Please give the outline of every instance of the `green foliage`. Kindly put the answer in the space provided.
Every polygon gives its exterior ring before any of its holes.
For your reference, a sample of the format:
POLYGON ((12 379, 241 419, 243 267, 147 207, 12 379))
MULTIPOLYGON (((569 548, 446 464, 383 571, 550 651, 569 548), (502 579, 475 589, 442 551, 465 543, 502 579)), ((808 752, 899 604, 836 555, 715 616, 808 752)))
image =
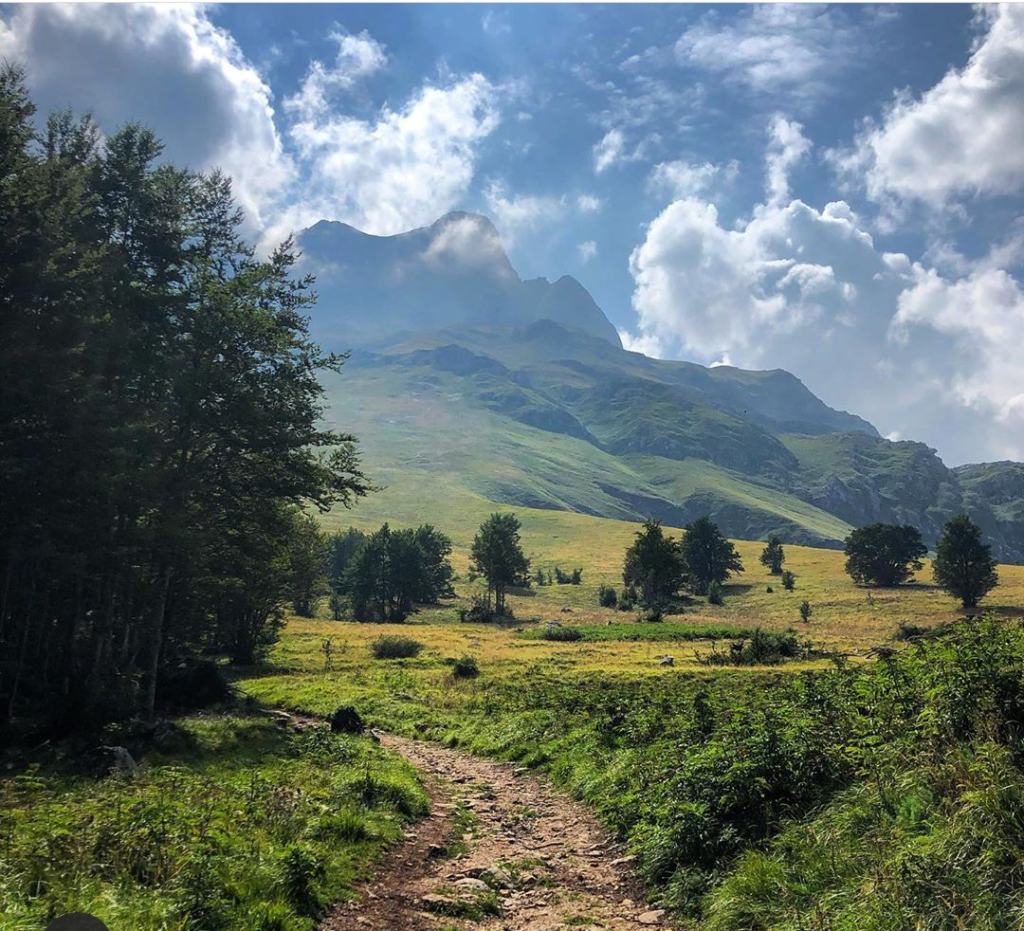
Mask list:
POLYGON ((452 583, 454 574, 450 563, 451 543, 448 537, 428 525, 393 532, 386 522, 380 529, 368 537, 348 561, 342 587, 349 595, 356 619, 367 621, 384 621, 394 623, 404 621, 415 604, 433 604, 455 595, 452 583))
POLYGON ((795 633, 788 631, 779 633, 755 629, 748 638, 738 638, 730 642, 726 653, 716 650, 700 658, 709 665, 735 665, 739 666, 758 665, 777 665, 786 661, 807 656, 810 652, 809 645, 799 640, 795 633))
POLYGON ((913 579, 913 573, 924 566, 919 558, 927 554, 927 547, 923 544, 920 532, 912 526, 875 523, 854 530, 845 540, 846 570, 856 583, 885 587, 894 587, 913 579))
POLYGON ((315 617, 320 598, 327 592, 327 577, 325 571, 325 563, 327 556, 327 539, 321 531, 316 518, 311 515, 296 516, 291 536, 291 544, 289 548, 291 579, 291 595, 294 613, 303 617, 315 617))
MULTIPOLYGON (((706 624, 685 624, 656 622, 652 623, 623 623, 592 625, 576 625, 570 628, 555 628, 555 630, 573 630, 580 635, 578 639, 590 642, 619 641, 687 642, 705 640, 747 639, 753 635, 753 629, 706 624)), ((525 631, 518 635, 527 639, 550 639, 545 636, 546 627, 525 631)))
POLYGON ((472 656, 462 656, 452 661, 452 665, 451 670, 453 678, 460 679, 474 679, 478 677, 480 673, 479 667, 476 658, 472 656))
POLYGON ((799 608, 800 618, 805 623, 809 623, 812 612, 811 604, 806 600, 801 602, 799 608))
POLYGON ((639 594, 635 597, 630 597, 627 601, 647 604, 670 598, 677 594, 684 583, 685 570, 679 542, 665 535, 660 520, 648 519, 636 533, 634 541, 625 554, 623 568, 623 580, 628 590, 639 594))
POLYGON ((546 626, 539 631, 540 638, 544 640, 556 642, 575 642, 583 639, 583 635, 578 628, 569 626, 546 626))
POLYGON ((412 638, 395 635, 386 635, 378 638, 370 644, 372 655, 377 659, 390 659, 413 658, 419 655, 425 647, 422 643, 412 638))
POLYGON ((992 558, 990 546, 982 542, 980 529, 967 515, 961 515, 948 520, 937 544, 933 567, 935 582, 948 593, 960 600, 965 608, 975 608, 980 600, 998 584, 997 563, 992 558))
POLYGON ((722 535, 716 524, 707 517, 701 517, 686 526, 686 531, 680 543, 679 553, 687 574, 690 587, 698 594, 707 594, 712 582, 723 583, 735 572, 743 572, 742 563, 733 544, 722 535))
POLYGON ((601 607, 608 607, 613 608, 617 606, 618 598, 615 588, 610 586, 603 585, 599 587, 598 596, 598 600, 601 607))
POLYGON ((793 591, 795 588, 796 576, 791 570, 784 570, 781 577, 783 586, 786 591, 793 591))
POLYGON ((724 604, 722 588, 721 584, 713 579, 708 586, 707 591, 707 595, 708 603, 714 605, 719 606, 724 604))
POLYGON ((351 436, 324 429, 322 374, 339 370, 343 359, 323 353, 309 338, 306 314, 313 300, 310 280, 292 278, 295 256, 288 240, 261 260, 239 236, 243 216, 232 200, 230 180, 215 171, 203 175, 169 164, 152 132, 134 123, 104 137, 90 119, 55 113, 39 132, 21 74, 5 64, 0 69, 0 272, 3 312, 0 327, 0 523, 7 543, 0 552, 0 578, 5 579, 0 620, 0 718, 21 714, 45 717, 52 733, 70 733, 117 717, 155 716, 163 676, 212 650, 249 663, 276 637, 280 604, 290 596, 289 523, 300 505, 324 509, 367 492, 351 436))
POLYGON ((563 585, 569 584, 573 585, 577 585, 581 584, 582 578, 582 569, 578 568, 574 569, 570 572, 564 572, 561 568, 556 566, 554 570, 556 584, 563 585))
MULTIPOLYGON (((332 592, 340 596, 348 594, 348 568, 355 556, 367 541, 367 534, 355 528, 350 527, 343 531, 329 534, 326 541, 327 555, 327 576, 332 592)), ((339 604, 344 602, 339 597, 339 604)))
POLYGON ((350 893, 386 844, 401 840, 405 820, 422 813, 427 801, 410 765, 364 738, 333 736, 324 725, 295 735, 265 718, 205 716, 176 722, 176 731, 150 752, 139 771, 96 779, 65 770, 58 763, 1 780, 0 906, 5 928, 42 928, 57 914, 81 909, 95 915, 112 928, 155 931, 169 927, 227 931, 247 931, 255 927, 311 931, 325 904, 350 893), (390 792, 363 793, 366 773, 375 784, 392 786, 390 792))
POLYGON ((769 539, 760 556, 760 563, 768 569, 772 575, 781 575, 783 571, 782 567, 785 560, 785 555, 782 543, 778 536, 773 535, 769 539))
POLYGON ((523 552, 520 541, 521 522, 511 513, 495 513, 485 520, 473 541, 470 553, 472 569, 483 575, 488 584, 488 601, 493 593, 495 614, 501 616, 506 613, 505 598, 507 589, 528 585, 529 561, 523 552))

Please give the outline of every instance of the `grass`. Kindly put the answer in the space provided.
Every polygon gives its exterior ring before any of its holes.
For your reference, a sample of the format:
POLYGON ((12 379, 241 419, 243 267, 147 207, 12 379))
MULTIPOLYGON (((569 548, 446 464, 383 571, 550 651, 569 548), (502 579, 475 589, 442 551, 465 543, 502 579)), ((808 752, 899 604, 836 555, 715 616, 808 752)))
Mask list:
POLYGON ((91 912, 111 927, 146 931, 171 928, 234 929, 248 928, 311 931, 329 903, 347 895, 385 845, 401 837, 403 822, 426 812, 426 797, 411 767, 366 739, 331 735, 326 726, 295 735, 265 717, 216 714, 181 719, 146 757, 146 765, 133 773, 95 779, 53 760, 0 781, 0 911, 5 931, 37 931, 62 912, 91 912))

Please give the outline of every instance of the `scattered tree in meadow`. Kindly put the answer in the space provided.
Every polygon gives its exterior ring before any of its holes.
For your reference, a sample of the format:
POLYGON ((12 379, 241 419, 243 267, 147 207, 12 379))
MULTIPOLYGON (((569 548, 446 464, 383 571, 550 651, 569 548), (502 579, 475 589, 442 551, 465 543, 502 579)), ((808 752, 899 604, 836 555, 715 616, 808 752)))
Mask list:
POLYGON ((623 580, 628 590, 635 587, 640 603, 653 604, 674 597, 679 591, 685 580, 685 570, 678 541, 665 535, 660 520, 648 519, 636 533, 634 541, 625 554, 623 569, 623 580))
POLYGON ((769 569, 770 574, 775 575, 781 575, 783 571, 783 564, 785 560, 785 555, 782 543, 778 536, 773 535, 769 539, 760 556, 760 561, 762 565, 769 569))
POLYGON ((912 526, 876 523, 853 530, 845 540, 846 570, 856 583, 885 587, 893 587, 912 580, 914 572, 921 569, 923 565, 920 558, 927 553, 927 547, 923 544, 920 532, 912 526))
POLYGON ((784 570, 782 574, 781 579, 784 589, 788 591, 793 591, 795 588, 796 576, 791 570, 784 570))
POLYGON ((812 613, 812 609, 810 604, 807 600, 803 600, 799 608, 799 611, 801 619, 804 623, 809 623, 812 613))
POLYGON ((948 520, 936 545, 936 554, 933 564, 934 579, 941 588, 954 597, 959 598, 966 609, 976 607, 980 600, 998 584, 997 564, 991 555, 991 547, 981 540, 981 528, 965 515, 961 515, 948 520))
POLYGON ((706 595, 712 582, 723 583, 735 572, 743 572, 743 567, 740 558, 733 544, 721 534, 716 524, 708 517, 704 516, 689 524, 679 546, 679 550, 692 590, 699 594, 706 595))
POLYGON ((707 593, 708 604, 719 606, 724 603, 722 587, 720 583, 714 580, 709 583, 707 593))
POLYGON ((617 606, 618 602, 618 597, 615 588, 603 585, 599 587, 598 597, 600 606, 613 608, 617 606))
POLYGON ((495 513, 485 520, 475 537, 471 549, 471 564, 476 571, 483 575, 488 584, 487 604, 489 609, 493 595, 494 611, 498 616, 506 614, 506 593, 509 588, 528 585, 529 561, 522 549, 520 539, 521 524, 513 513, 495 513))

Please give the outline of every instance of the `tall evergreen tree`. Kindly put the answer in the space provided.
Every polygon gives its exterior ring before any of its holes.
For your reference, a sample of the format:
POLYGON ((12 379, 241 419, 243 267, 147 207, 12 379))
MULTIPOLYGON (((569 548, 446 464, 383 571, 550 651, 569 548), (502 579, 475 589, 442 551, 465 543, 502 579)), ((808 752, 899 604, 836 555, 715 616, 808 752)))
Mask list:
POLYGON ((273 634, 275 614, 288 592, 286 527, 295 508, 346 503, 367 490, 352 437, 323 429, 320 372, 339 369, 344 359, 323 354, 309 338, 304 312, 312 302, 311 279, 293 279, 294 255, 288 242, 262 262, 239 237, 241 214, 232 201, 230 180, 215 172, 204 176, 160 162, 162 147, 150 131, 132 124, 102 141, 93 123, 59 112, 38 135, 20 71, 0 68, 0 391, 0 719, 27 709, 47 711, 61 727, 156 711, 163 669, 189 663, 211 648, 254 659, 273 634))
POLYGON ((991 547, 982 541, 980 528, 966 515, 960 515, 949 520, 945 525, 936 547, 936 554, 933 564, 934 579, 941 588, 954 597, 959 598, 966 609, 976 607, 983 597, 998 584, 997 562, 992 559, 991 547))

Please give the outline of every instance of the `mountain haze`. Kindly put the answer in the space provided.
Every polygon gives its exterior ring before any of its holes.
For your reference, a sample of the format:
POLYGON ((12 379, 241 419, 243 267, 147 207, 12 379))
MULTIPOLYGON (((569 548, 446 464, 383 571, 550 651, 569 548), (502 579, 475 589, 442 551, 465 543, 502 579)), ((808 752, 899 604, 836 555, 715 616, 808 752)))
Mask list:
POLYGON ((353 352, 343 377, 328 382, 332 416, 362 438, 366 468, 388 488, 370 506, 393 518, 423 509, 438 522, 466 496, 491 502, 639 520, 652 515, 676 526, 708 512, 734 537, 757 539, 776 532, 788 541, 837 547, 854 526, 880 520, 915 524, 932 544, 946 519, 965 510, 980 522, 1003 561, 1024 561, 1024 467, 1010 462, 948 470, 934 450, 921 443, 885 440, 865 419, 827 406, 791 373, 658 360, 622 348, 616 331, 584 287, 573 278, 521 280, 513 268, 490 220, 456 212, 428 227, 391 237, 372 237, 344 224, 322 221, 300 235, 305 264, 317 275, 318 303, 313 313, 312 332, 331 350, 353 352))

